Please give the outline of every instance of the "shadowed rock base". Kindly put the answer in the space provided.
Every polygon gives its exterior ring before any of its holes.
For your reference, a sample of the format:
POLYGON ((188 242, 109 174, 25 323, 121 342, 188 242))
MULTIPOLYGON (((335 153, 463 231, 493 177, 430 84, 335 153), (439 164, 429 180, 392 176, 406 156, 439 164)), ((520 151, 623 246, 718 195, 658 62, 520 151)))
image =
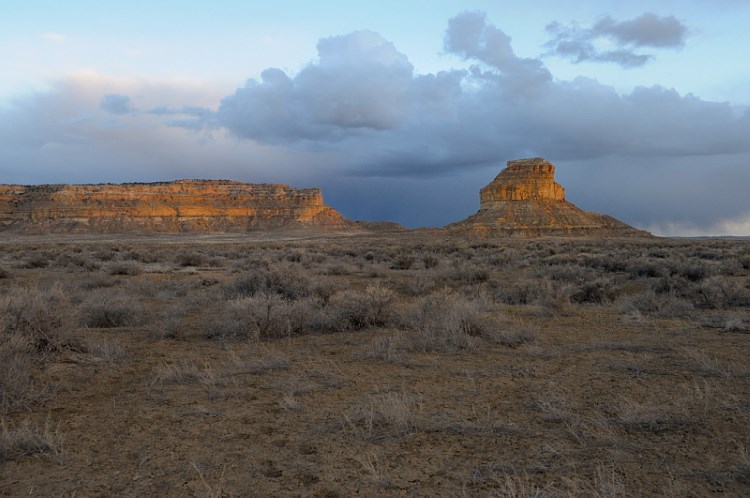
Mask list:
POLYGON ((492 182, 480 191, 480 209, 475 215, 446 227, 452 233, 482 237, 585 236, 598 237, 651 237, 649 233, 634 228, 610 216, 584 211, 566 201, 564 188, 554 181, 555 166, 542 158, 508 161, 507 166, 492 182))

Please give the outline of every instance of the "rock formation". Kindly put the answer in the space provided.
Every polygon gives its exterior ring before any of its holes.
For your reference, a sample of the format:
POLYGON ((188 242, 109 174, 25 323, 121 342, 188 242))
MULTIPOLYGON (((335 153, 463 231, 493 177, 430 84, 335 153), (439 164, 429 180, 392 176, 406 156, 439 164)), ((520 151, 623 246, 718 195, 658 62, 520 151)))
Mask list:
POLYGON ((447 226, 448 230, 455 233, 485 237, 581 236, 612 237, 651 236, 646 232, 638 230, 609 216, 581 210, 565 199, 565 189, 554 180, 555 166, 542 158, 532 158, 508 161, 506 168, 489 184, 480 190, 480 210, 474 215, 464 220, 447 226))
POLYGON ((251 184, 239 182, 214 180, 181 180, 170 182, 85 185, 40 185, 34 186, 0 185, 0 230, 13 230, 31 233, 48 232, 100 232, 107 233, 132 231, 155 232, 233 232, 284 227, 312 227, 328 229, 357 229, 355 224, 324 204, 321 192, 318 188, 298 189, 278 184, 251 184))

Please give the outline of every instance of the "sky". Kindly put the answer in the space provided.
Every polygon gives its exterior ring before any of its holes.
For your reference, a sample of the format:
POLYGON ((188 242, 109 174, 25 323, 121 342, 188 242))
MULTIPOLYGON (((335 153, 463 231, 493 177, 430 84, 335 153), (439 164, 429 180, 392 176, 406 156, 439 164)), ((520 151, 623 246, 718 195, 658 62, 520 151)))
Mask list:
POLYGON ((479 207, 479 191, 512 159, 541 156, 553 163, 569 200, 583 209, 605 213, 662 236, 750 235, 750 15, 750 0, 512 1, 493 0, 268 1, 84 1, 0 0, 0 183, 94 183, 209 178, 321 188, 327 203, 352 219, 397 221, 407 226, 439 226, 471 216, 479 207))

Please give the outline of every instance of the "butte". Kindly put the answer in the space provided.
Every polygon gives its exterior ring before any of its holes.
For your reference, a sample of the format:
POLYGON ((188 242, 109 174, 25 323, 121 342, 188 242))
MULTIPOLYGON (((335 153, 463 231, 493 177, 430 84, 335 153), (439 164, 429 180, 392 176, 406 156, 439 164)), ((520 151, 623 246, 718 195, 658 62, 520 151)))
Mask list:
POLYGON ((446 227, 451 233, 479 237, 538 237, 542 236, 627 237, 651 237, 649 233, 630 226, 610 216, 582 210, 565 199, 565 189, 554 180, 555 166, 541 157, 508 161, 506 168, 499 173, 495 179, 480 191, 480 208, 477 213, 462 221, 451 224, 446 227))

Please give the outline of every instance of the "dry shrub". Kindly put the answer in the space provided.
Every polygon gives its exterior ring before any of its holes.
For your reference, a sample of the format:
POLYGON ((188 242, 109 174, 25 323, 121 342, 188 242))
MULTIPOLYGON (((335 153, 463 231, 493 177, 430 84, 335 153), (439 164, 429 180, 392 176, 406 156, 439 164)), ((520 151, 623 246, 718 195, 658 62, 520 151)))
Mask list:
POLYGON ((336 262, 334 263, 330 263, 320 268, 319 273, 321 274, 333 276, 343 276, 352 274, 352 266, 341 262, 336 262))
POLYGON ((61 285, 56 284, 46 289, 31 287, 19 287, 10 295, 0 298, 0 332, 11 334, 17 334, 28 339, 31 345, 39 352, 57 352, 67 349, 80 347, 74 335, 76 324, 74 309, 67 292, 61 285))
POLYGON ((707 278, 697 285, 693 290, 692 295, 696 307, 700 308, 717 309, 726 309, 750 306, 750 290, 740 282, 732 278, 715 276, 707 278))
POLYGON ((201 369, 197 362, 193 360, 186 360, 173 363, 163 363, 156 367, 154 377, 152 383, 167 384, 187 384, 197 382, 201 379, 201 369))
POLYGON ((115 341, 90 338, 85 341, 86 351, 106 364, 112 365, 123 362, 127 356, 125 349, 122 345, 115 341))
POLYGON ((99 270, 101 266, 97 261, 92 260, 89 256, 73 252, 72 254, 66 252, 60 255, 56 259, 55 264, 57 267, 75 270, 79 270, 91 272, 99 270))
POLYGON ((203 254, 199 252, 192 251, 188 252, 186 251, 179 254, 176 259, 176 263, 180 266, 185 267, 198 267, 203 266, 207 263, 207 258, 203 254))
POLYGON ((338 332, 343 331, 354 331, 376 326, 386 326, 393 317, 393 303, 395 295, 392 290, 381 284, 377 283, 368 285, 365 291, 345 290, 334 294, 330 299, 327 305, 319 316, 317 327, 326 331, 338 332))
POLYGON ((572 296, 576 291, 575 286, 566 283, 554 282, 544 280, 537 286, 532 303, 539 305, 549 315, 569 313, 571 306, 572 296))
POLYGON ((143 322, 143 309, 139 301, 131 296, 120 294, 111 295, 105 294, 101 294, 89 299, 82 307, 82 311, 81 324, 87 327, 98 328, 113 328, 135 326, 143 322))
POLYGON ((80 288, 86 290, 91 290, 112 287, 116 286, 122 280, 103 274, 95 274, 89 276, 80 284, 80 288))
POLYGON ((432 294, 421 299, 416 306, 406 312, 403 320, 406 331, 403 335, 404 346, 407 350, 423 352, 438 351, 448 352, 475 348, 483 337, 492 337, 501 327, 499 321, 490 312, 490 305, 482 299, 470 300, 458 294, 445 291, 432 294))
POLYGON ((479 283, 488 281, 490 277, 490 272, 486 267, 473 263, 466 263, 462 262, 453 266, 452 268, 447 268, 440 272, 440 275, 443 280, 456 284, 469 285, 475 285, 479 283))
POLYGON ((0 423, 0 462, 38 453, 45 454, 59 462, 63 455, 63 437, 59 430, 51 427, 51 423, 48 419, 43 427, 38 427, 27 420, 17 425, 11 425, 3 419, 0 423))
POLYGON ((45 390, 35 382, 36 374, 41 370, 44 361, 52 354, 68 350, 83 350, 82 346, 75 336, 75 318, 70 301, 66 292, 61 286, 56 285, 47 289, 28 287, 15 288, 12 294, 0 298, 0 412, 6 413, 25 408, 40 397, 45 390))
POLYGON ((135 261, 120 261, 109 264, 106 269, 110 275, 114 275, 133 276, 140 275, 143 271, 141 264, 135 261))
POLYGON ((392 363, 400 361, 401 359, 397 352, 397 349, 401 339, 397 336, 395 337, 388 335, 383 335, 375 338, 371 341, 370 356, 374 359, 388 363, 392 363))
POLYGON ((633 278, 642 277, 647 277, 651 278, 662 277, 668 273, 668 269, 663 261, 643 257, 629 262, 628 270, 633 278))
POLYGON ((413 265, 415 261, 414 256, 410 252, 402 251, 395 256, 392 261, 391 265, 391 269, 400 270, 406 270, 410 269, 413 265))
POLYGON ((389 392, 370 397, 369 402, 364 406, 355 407, 351 415, 345 417, 345 427, 352 429, 355 434, 369 441, 376 441, 391 438, 400 438, 415 432, 417 427, 417 413, 419 402, 417 397, 401 392, 389 392))
POLYGON ((694 309, 693 305, 688 301, 673 294, 657 294, 651 289, 633 295, 621 297, 617 302, 618 311, 623 314, 632 314, 637 313, 668 318, 687 317, 691 315, 694 309))
POLYGON ((425 270, 427 271, 420 272, 414 275, 404 287, 403 292, 408 295, 415 296, 425 296, 436 290, 439 284, 439 278, 434 270, 425 270))
POLYGON ((0 395, 0 413, 4 414, 25 408, 38 397, 39 393, 33 378, 39 369, 39 364, 34 359, 35 351, 28 339, 17 334, 0 334, 0 341, 0 395))
POLYGON ((575 292, 570 295, 570 301, 577 303, 606 304, 612 301, 615 291, 613 284, 608 278, 601 277, 594 280, 590 280, 582 284, 575 292))
POLYGON ((319 306, 317 300, 313 298, 294 300, 287 299, 277 294, 264 292, 248 297, 239 297, 228 302, 219 317, 218 321, 212 318, 208 320, 206 328, 206 337, 225 340, 260 339, 274 339, 298 335, 306 332, 308 325, 319 306))
POLYGON ((159 340, 166 339, 175 339, 184 340, 187 336, 187 332, 189 327, 188 310, 183 303, 173 304, 158 311, 156 319, 149 324, 149 330, 155 338, 159 340))
POLYGON ((312 285, 309 278, 297 267, 274 267, 272 268, 259 268, 244 274, 238 277, 224 288, 225 295, 229 298, 253 296, 258 293, 271 294, 277 294, 286 299, 300 299, 310 295, 312 285))
POLYGON ((422 261, 425 269, 431 269, 437 267, 440 263, 440 259, 437 255, 433 254, 424 254, 422 257, 422 261))
POLYGON ((710 276, 714 270, 703 261, 694 262, 688 261, 678 261, 670 264, 670 270, 671 274, 681 277, 692 282, 698 282, 710 276))
POLYGON ((21 268, 29 269, 33 269, 46 268, 49 264, 49 255, 45 253, 35 253, 28 257, 25 262, 21 266, 21 268))
POLYGON ((282 399, 279 404, 282 409, 290 411, 297 411, 302 409, 302 404, 296 397, 294 393, 288 392, 283 394, 282 399))

